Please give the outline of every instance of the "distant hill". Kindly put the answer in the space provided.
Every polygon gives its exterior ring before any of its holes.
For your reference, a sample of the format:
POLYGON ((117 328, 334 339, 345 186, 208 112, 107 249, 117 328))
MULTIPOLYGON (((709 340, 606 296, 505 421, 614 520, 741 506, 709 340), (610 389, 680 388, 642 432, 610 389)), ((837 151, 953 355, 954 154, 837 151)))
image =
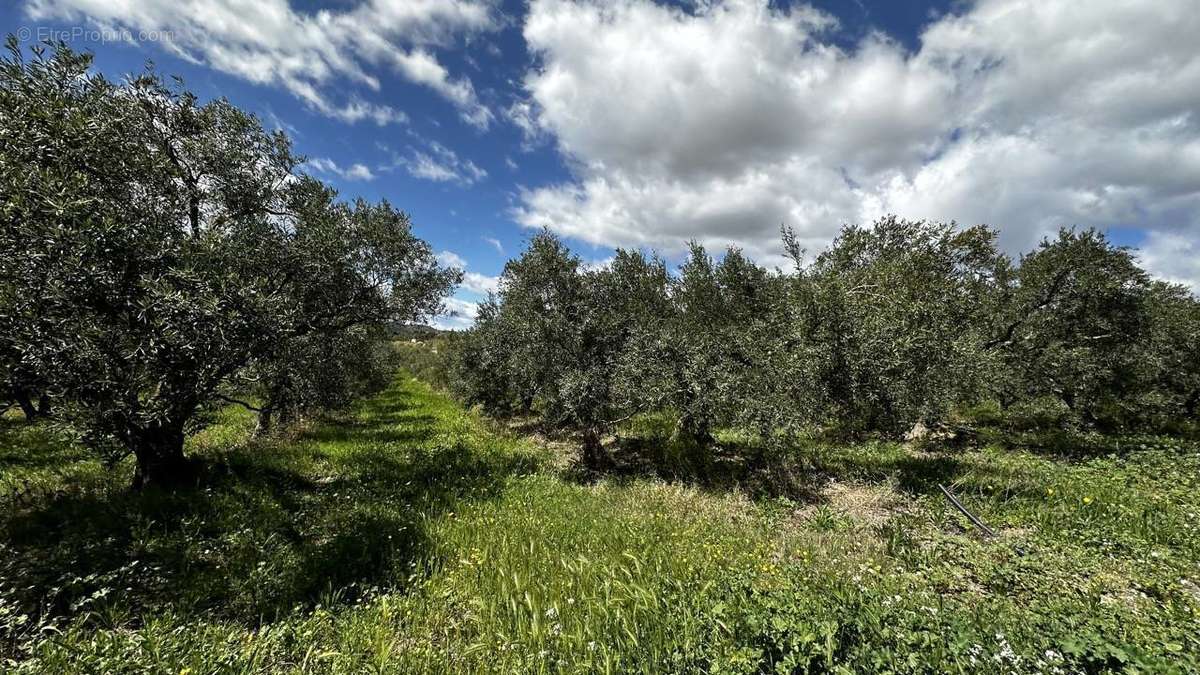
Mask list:
POLYGON ((450 333, 452 331, 445 331, 426 325, 420 324, 393 323, 389 329, 390 336, 394 339, 400 339, 405 340, 414 339, 422 341, 439 337, 450 333))

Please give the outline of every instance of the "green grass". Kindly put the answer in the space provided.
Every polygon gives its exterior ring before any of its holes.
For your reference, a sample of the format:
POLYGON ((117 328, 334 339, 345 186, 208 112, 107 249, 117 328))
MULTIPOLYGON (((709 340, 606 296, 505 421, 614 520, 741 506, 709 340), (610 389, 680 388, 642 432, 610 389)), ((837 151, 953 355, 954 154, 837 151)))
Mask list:
POLYGON ((313 423, 294 439, 251 442, 249 415, 231 408, 188 446, 207 466, 199 489, 175 495, 129 493, 130 465, 108 468, 48 432, 5 420, 0 428, 0 670, 40 672, 667 672, 1062 672, 1091 671, 1196 672, 1200 660, 1200 450, 1172 439, 1137 439, 1110 454, 1067 457, 994 447, 947 453, 914 452, 895 444, 815 445, 794 450, 793 490, 767 497, 715 481, 670 481, 649 471, 595 480, 560 471, 549 450, 502 432, 413 378, 405 377, 346 417, 313 423), (1001 536, 985 540, 939 495, 936 484, 947 484, 1001 536))

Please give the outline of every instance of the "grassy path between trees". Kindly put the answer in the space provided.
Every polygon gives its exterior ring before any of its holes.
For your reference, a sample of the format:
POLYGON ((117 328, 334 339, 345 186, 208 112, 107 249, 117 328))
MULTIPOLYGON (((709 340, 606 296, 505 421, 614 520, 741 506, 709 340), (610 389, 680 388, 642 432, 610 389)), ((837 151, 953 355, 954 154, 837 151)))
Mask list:
POLYGON ((85 452, 15 422, 0 422, 0 670, 40 672, 614 672, 855 672, 862 671, 1061 672, 1138 668, 1154 672, 1196 672, 1200 659, 1200 450, 1172 439, 1136 439, 1123 455, 1070 459, 995 448, 943 454, 916 453, 894 444, 797 448, 807 496, 750 499, 737 490, 705 488, 649 478, 582 480, 560 470, 547 449, 499 431, 421 382, 406 376, 344 418, 316 423, 289 440, 251 441, 249 415, 232 408, 188 446, 208 466, 200 488, 175 495, 127 492, 131 465, 107 470, 85 452), (936 490, 947 483, 1001 536, 982 540, 936 490))

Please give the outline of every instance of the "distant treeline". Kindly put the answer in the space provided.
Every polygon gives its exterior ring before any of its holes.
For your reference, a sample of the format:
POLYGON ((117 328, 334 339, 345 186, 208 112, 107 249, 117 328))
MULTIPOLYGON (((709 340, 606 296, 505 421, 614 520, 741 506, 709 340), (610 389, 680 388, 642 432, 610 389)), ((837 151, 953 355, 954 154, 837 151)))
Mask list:
POLYGON ((476 326, 456 341, 452 381, 460 396, 496 415, 539 414, 548 422, 582 431, 585 463, 598 468, 607 461, 599 439, 613 425, 645 411, 673 413, 676 437, 701 448, 710 444, 715 429, 732 427, 755 432, 769 444, 803 432, 900 436, 920 423, 931 429, 968 418, 1024 428, 1120 430, 1179 430, 1195 422, 1200 401, 1200 301, 1184 287, 1151 279, 1129 250, 1113 245, 1098 230, 1062 230, 1016 261, 998 250, 994 229, 885 218, 868 227, 850 226, 810 262, 789 230, 782 233, 794 270, 769 272, 732 247, 718 261, 695 244, 676 275, 656 256, 620 249, 608 268, 589 269, 548 231, 535 236, 521 256, 505 265, 498 292, 480 307, 476 326))
POLYGON ((424 324, 416 323, 394 322, 388 326, 387 332, 390 338, 394 340, 412 340, 423 341, 432 340, 447 335, 448 331, 441 330, 424 324))

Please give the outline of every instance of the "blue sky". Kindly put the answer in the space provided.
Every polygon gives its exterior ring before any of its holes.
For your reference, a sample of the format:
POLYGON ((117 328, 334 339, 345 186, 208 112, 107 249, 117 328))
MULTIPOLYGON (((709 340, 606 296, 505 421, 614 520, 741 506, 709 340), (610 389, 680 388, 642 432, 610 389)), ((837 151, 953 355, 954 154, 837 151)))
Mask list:
POLYGON ((1143 261, 1156 275, 1196 286, 1200 281, 1200 68, 1200 19, 1191 0, 1070 2, 1066 0, 724 2, 444 0, 19 0, 0 9, 1 24, 27 42, 54 36, 95 54, 97 69, 112 77, 141 70, 148 60, 204 97, 223 96, 289 132, 312 173, 334 184, 346 198, 386 199, 411 214, 418 234, 470 274, 441 325, 460 326, 531 231, 544 226, 562 233, 585 260, 602 263, 616 246, 655 248, 675 260, 690 238, 716 249, 736 244, 766 264, 780 264, 779 225, 793 225, 811 250, 819 250, 844 222, 864 222, 883 214, 994 225, 1005 248, 1018 253, 1060 225, 1095 225, 1141 250, 1143 261))

